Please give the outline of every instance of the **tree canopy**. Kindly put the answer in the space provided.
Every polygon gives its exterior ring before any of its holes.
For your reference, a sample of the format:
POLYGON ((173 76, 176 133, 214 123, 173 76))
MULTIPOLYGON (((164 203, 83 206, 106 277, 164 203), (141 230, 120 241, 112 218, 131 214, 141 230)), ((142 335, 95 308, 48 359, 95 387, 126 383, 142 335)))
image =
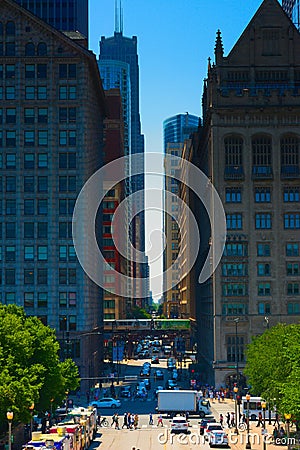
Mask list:
POLYGON ((254 338, 247 350, 247 360, 245 372, 248 376, 251 387, 251 394, 260 395, 267 401, 276 406, 280 414, 291 413, 295 418, 300 419, 300 324, 284 325, 286 324, 279 324, 265 331, 265 333, 254 338))
POLYGON ((14 413, 14 419, 26 422, 30 420, 30 406, 34 403, 36 412, 49 410, 51 402, 54 407, 62 402, 66 395, 66 391, 75 389, 79 386, 78 369, 73 360, 59 361, 59 344, 55 336, 55 331, 44 325, 37 317, 27 316, 22 308, 15 305, 0 305, 0 423, 5 422, 6 412, 11 409, 14 413))

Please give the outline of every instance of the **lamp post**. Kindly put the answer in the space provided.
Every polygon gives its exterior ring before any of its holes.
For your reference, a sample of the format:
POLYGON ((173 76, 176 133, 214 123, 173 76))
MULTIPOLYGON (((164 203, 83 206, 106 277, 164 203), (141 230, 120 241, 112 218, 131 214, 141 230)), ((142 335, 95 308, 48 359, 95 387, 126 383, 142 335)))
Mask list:
POLYGON ((263 411, 263 426, 264 430, 263 437, 263 450, 266 450, 266 418, 266 414, 265 416, 266 411, 266 407, 267 405, 265 401, 262 401, 261 404, 263 411))
POLYGON ((33 423, 33 415, 34 405, 35 407, 34 403, 34 401, 29 408, 31 416, 30 419, 30 439, 32 439, 33 423))
POLYGON ((235 434, 239 435, 238 426, 237 409, 237 394, 239 390, 240 389, 236 386, 234 386, 234 390, 233 388, 235 395, 235 434))
POLYGON ((290 449, 290 438, 289 440, 290 434, 290 424, 291 414, 289 413, 285 413, 284 416, 286 421, 287 435, 287 446, 288 450, 290 449))
POLYGON ((11 450, 12 448, 12 428, 13 412, 11 411, 7 411, 7 414, 6 414, 8 422, 8 427, 9 425, 8 432, 8 450, 11 450))
POLYGON ((238 329, 239 317, 238 317, 234 319, 235 325, 235 351, 236 369, 236 378, 237 388, 239 385, 239 365, 238 346, 238 329))
POLYGON ((250 423, 249 410, 249 406, 250 398, 251 398, 250 394, 246 394, 247 408, 247 437, 246 450, 251 449, 250 436, 250 423))

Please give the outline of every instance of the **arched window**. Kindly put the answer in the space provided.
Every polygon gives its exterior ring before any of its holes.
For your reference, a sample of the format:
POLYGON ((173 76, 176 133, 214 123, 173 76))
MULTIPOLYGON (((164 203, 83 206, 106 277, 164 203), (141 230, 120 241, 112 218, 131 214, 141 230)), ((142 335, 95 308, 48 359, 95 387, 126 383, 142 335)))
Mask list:
POLYGON ((47 55, 47 45, 44 43, 42 42, 38 44, 38 47, 37 52, 39 56, 43 56, 47 55))
POLYGON ((34 56, 35 54, 35 47, 33 43, 31 42, 29 43, 27 43, 25 47, 25 56, 34 56))
POLYGON ((282 177, 287 178, 293 178, 294 176, 298 177, 300 172, 299 167, 299 138, 296 136, 283 136, 280 141, 281 157, 281 173, 282 177))
POLYGON ((257 135, 252 138, 252 176, 256 178, 272 178, 272 140, 270 136, 262 135, 257 135))
POLYGON ((12 21, 10 21, 6 23, 6 35, 9 36, 14 36, 15 34, 15 23, 12 21))
POLYGON ((230 135, 232 136, 228 136, 224 139, 225 157, 225 178, 238 178, 243 177, 243 139, 239 136, 230 135))

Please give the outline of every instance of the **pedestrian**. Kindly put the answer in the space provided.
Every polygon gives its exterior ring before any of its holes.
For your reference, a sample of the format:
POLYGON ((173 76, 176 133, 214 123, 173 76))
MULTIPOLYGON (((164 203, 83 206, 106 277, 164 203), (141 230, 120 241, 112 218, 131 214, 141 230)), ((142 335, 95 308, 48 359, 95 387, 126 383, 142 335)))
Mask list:
POLYGON ((223 390, 221 393, 222 402, 226 401, 225 400, 225 395, 223 390))
POLYGON ((134 417, 134 429, 136 430, 138 426, 138 419, 139 419, 137 414, 135 414, 134 417))
POLYGON ((231 420, 230 421, 231 427, 234 427, 235 425, 235 415, 233 411, 231 414, 231 420))
POLYGON ((127 416, 127 429, 130 429, 130 423, 131 415, 128 411, 127 416))
POLYGON ((189 419, 189 413, 187 410, 185 414, 186 419, 187 423, 189 419))
POLYGON ((133 429, 134 423, 134 416, 133 412, 130 416, 130 429, 133 429))
POLYGON ((123 420, 122 429, 125 427, 126 428, 128 428, 127 415, 126 411, 124 414, 123 420))
POLYGON ((112 419, 111 426, 112 428, 115 422, 116 414, 113 414, 112 419))
POLYGON ((223 423, 224 419, 223 415, 221 412, 219 419, 219 421, 222 427, 223 427, 223 423))
POLYGON ((227 411, 226 418, 227 427, 230 428, 230 413, 228 412, 227 411))
POLYGON ((119 418, 118 413, 116 413, 115 418, 115 429, 116 429, 120 430, 119 425, 119 418))
POLYGON ((256 427, 259 427, 260 425, 263 426, 262 418, 262 414, 263 413, 259 412, 258 417, 258 421, 256 427))
POLYGON ((153 425, 153 417, 151 412, 149 415, 149 425, 153 425))
POLYGON ((278 427, 280 427, 279 419, 279 415, 277 411, 275 414, 275 416, 274 427, 277 423, 278 427))
POLYGON ((160 414, 158 418, 158 421, 157 426, 161 425, 163 428, 163 424, 162 415, 160 414))

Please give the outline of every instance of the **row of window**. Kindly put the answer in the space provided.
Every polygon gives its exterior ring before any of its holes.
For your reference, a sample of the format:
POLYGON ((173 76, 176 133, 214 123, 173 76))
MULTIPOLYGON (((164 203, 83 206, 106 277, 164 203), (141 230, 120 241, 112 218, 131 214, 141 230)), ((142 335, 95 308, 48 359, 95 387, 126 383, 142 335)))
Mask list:
MULTIPOLYGON (((23 278, 24 285, 35 285, 33 284, 42 285, 48 285, 48 270, 43 268, 39 268, 35 273, 35 268, 30 268, 28 269, 24 269, 23 278)), ((76 285, 77 275, 76 268, 60 268, 58 274, 58 279, 59 285, 76 285)), ((7 268, 4 272, 4 279, 6 285, 16 285, 16 270, 12 268, 7 268)), ((0 284, 2 284, 2 273, 0 270, 0 284)), ((19 284, 19 278, 18 281, 19 284)))
MULTIPOLYGON (((226 225, 228 230, 243 230, 243 215, 240 213, 236 213, 234 214, 226 214, 226 225)), ((255 229, 272 229, 272 213, 256 213, 255 216, 255 229)), ((300 214, 296 213, 286 213, 283 217, 283 221, 284 229, 300 229, 300 214)))
MULTIPOLYGON (((25 107, 24 110, 24 124, 44 123, 48 123, 48 108, 29 108, 25 107)), ((59 107, 58 112, 59 119, 59 123, 76 123, 76 107, 59 107)), ((4 120, 6 124, 16 124, 17 120, 17 108, 8 108, 4 109, 4 115, 2 107, 0 109, 0 124, 2 124, 4 120)))
MULTIPOLYGON (((236 243, 226 242, 223 255, 226 256, 240 256, 238 257, 248 256, 248 243, 236 243)), ((256 249, 256 253, 258 257, 267 257, 271 256, 271 244, 267 243, 257 243, 256 249)), ((299 242, 295 242, 291 243, 286 243, 285 248, 285 252, 286 256, 293 257, 299 256, 299 242)))
MULTIPOLYGON (((48 67, 46 63, 39 63, 35 64, 31 63, 30 64, 26 63, 24 68, 22 67, 24 71, 24 75, 26 79, 39 78, 47 78, 48 67)), ((63 63, 58 65, 58 76, 60 80, 72 80, 76 79, 77 75, 77 67, 76 63, 71 63, 69 64, 63 63)), ((0 64, 0 80, 4 77, 7 79, 15 78, 18 74, 18 67, 14 64, 0 64)), ((35 52, 34 44, 28 44, 28 50, 35 52)), ((45 46, 42 44, 38 45, 38 50, 41 51, 45 50, 45 46)), ((1 41, 0 43, 0 52, 1 50, 1 41)), ((26 56, 35 56, 33 54, 26 56)))
MULTIPOLYGON (((42 245, 38 245, 36 249, 33 245, 24 245, 23 249, 24 255, 24 261, 36 261, 35 252, 37 250, 37 261, 44 261, 48 259, 48 246, 42 245)), ((76 261, 76 257, 75 250, 73 245, 59 245, 58 248, 59 257, 59 261, 67 261, 72 262, 76 261)), ((4 258, 5 262, 16 262, 17 248, 15 245, 7 245, 4 249, 4 258)), ((2 261, 2 248, 0 245, 0 261, 2 261)))
MULTIPOLYGON (((293 186, 284 186, 282 192, 282 196, 283 202, 300 202, 300 188, 293 186)), ((271 187, 256 187, 254 191, 254 201, 257 203, 271 203, 271 187)), ((231 187, 226 189, 225 196, 226 203, 242 203, 242 187, 231 187)))
MULTIPOLYGON (((43 193, 48 192, 48 176, 36 176, 36 180, 34 176, 24 176, 23 179, 23 189, 24 193, 35 193, 33 192, 43 193)), ((59 176, 59 192, 72 192, 76 191, 76 176, 59 176)), ((17 189, 17 183, 18 177, 14 176, 5 176, 5 191, 9 193, 16 193, 17 189)), ((0 192, 2 192, 2 177, 0 177, 0 192)))
MULTIPOLYGON (((243 303, 236 303, 228 304, 227 303, 222 305, 222 314, 226 316, 239 316, 248 314, 248 305, 243 303)), ((257 307, 257 312, 262 315, 271 314, 271 304, 267 302, 258 302, 257 307)), ((287 302, 287 314, 300 314, 300 302, 287 302)))
MULTIPOLYGON (((32 153, 24 153, 24 159, 23 166, 25 170, 34 169, 48 169, 48 153, 40 153, 36 154, 32 153)), ((76 152, 71 152, 65 153, 59 152, 59 158, 58 169, 68 169, 72 170, 77 168, 77 163, 76 152)), ((7 153, 5 156, 5 160, 3 165, 3 155, 4 154, 0 153, 0 168, 4 168, 11 170, 17 169, 17 155, 14 153, 7 153)), ((0 177, 0 188, 2 191, 2 177, 0 177)))
MULTIPOLYGON (((48 96, 47 86, 43 86, 39 85, 40 86, 25 86, 25 100, 47 100, 48 96)), ((63 85, 58 87, 59 91, 59 100, 77 100, 77 85, 63 85)), ((7 86, 4 88, 0 85, 0 100, 17 100, 17 90, 15 86, 7 86)))
MULTIPOLYGON (((222 283, 222 295, 225 297, 231 297, 248 296, 248 283, 222 283)), ((258 284, 257 289, 257 296, 271 296, 271 283, 267 282, 263 282, 258 284)), ((287 295, 300 295, 300 283, 296 282, 287 283, 286 290, 287 295)))
MULTIPOLYGON (((36 145, 43 147, 48 146, 48 130, 24 130, 23 139, 24 139, 23 143, 25 147, 33 147, 36 145)), ((58 142, 59 146, 76 146, 76 137, 77 135, 76 130, 59 130, 58 135, 58 142)), ((6 130, 5 135, 5 147, 17 147, 17 130, 6 130)), ((4 143, 3 139, 4 135, 2 131, 0 133, 0 147, 2 147, 4 143)))
MULTIPOLYGON (((222 275, 230 277, 239 277, 248 276, 248 264, 242 263, 226 263, 222 265, 222 275)), ((297 276, 300 274, 299 267, 299 262, 286 262, 286 276, 297 276)), ((257 263, 257 276, 271 276, 271 263, 257 263)))

